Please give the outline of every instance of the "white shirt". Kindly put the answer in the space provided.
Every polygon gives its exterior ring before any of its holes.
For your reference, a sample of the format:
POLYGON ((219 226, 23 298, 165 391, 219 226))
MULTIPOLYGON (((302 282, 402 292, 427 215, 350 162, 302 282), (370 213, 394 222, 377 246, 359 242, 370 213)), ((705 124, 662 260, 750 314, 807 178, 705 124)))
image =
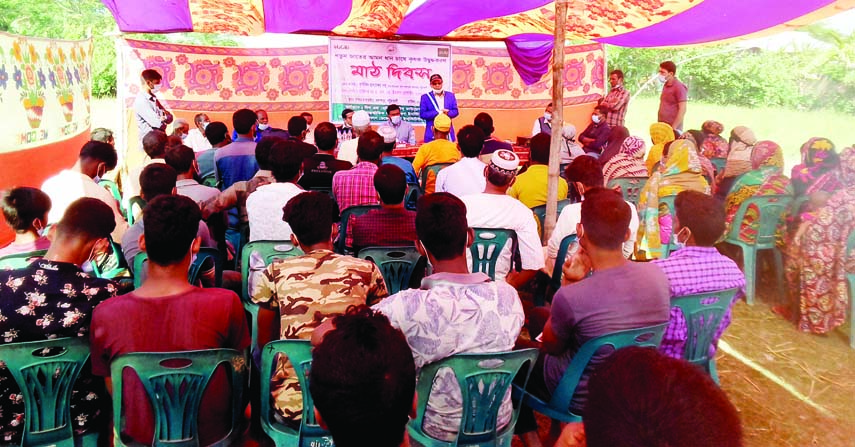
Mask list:
POLYGON ((196 152, 202 152, 208 150, 212 148, 212 146, 202 132, 197 128, 192 128, 189 132, 184 144, 192 148, 196 152))
POLYGON ((134 102, 134 110, 139 132, 140 142, 146 134, 154 129, 160 129, 166 117, 164 111, 157 107, 156 97, 143 88, 137 95, 134 102))
POLYGON ((250 241, 263 240, 289 240, 292 233, 291 227, 283 220, 283 208, 290 199, 305 191, 294 183, 287 182, 285 183, 273 183, 261 186, 248 196, 246 203, 246 207, 250 231, 250 241))
POLYGON ((486 165, 476 157, 471 159, 467 157, 439 171, 436 180, 436 192, 447 192, 459 197, 483 192, 486 186, 486 180, 484 176, 484 169, 486 165))
POLYGON ((336 157, 337 159, 346 161, 350 162, 354 166, 357 164, 358 154, 357 155, 358 138, 355 138, 341 142, 338 153, 336 157))
MULTIPOLYGON (((505 195, 481 193, 461 197, 467 209, 467 222, 470 227, 505 229, 514 230, 517 235, 522 266, 523 270, 538 270, 544 267, 544 257, 536 222, 532 211, 515 198, 505 195)), ((496 266, 496 280, 503 280, 510 270, 512 255, 509 242, 498 259, 496 266)), ((469 258, 469 250, 466 257, 469 258)))
POLYGON ((67 209, 73 201, 83 197, 96 198, 108 205, 113 210, 116 227, 112 234, 113 241, 121 241, 124 234, 128 227, 127 223, 119 210, 118 204, 112 194, 103 187, 94 182, 93 179, 82 173, 72 170, 64 170, 42 183, 41 190, 50 197, 52 206, 48 216, 48 223, 55 223, 59 222, 67 209))
MULTIPOLYGON (((555 259, 562 239, 569 235, 576 234, 576 227, 577 223, 581 222, 581 202, 567 205, 562 211, 558 218, 554 229, 547 246, 547 257, 550 259, 555 259)), ((625 202, 629 205, 631 212, 631 218, 629 226, 630 232, 630 238, 623 245, 623 255, 628 258, 634 251, 634 246, 639 225, 639 220, 636 208, 631 202, 625 202)), ((568 250, 568 255, 575 252, 578 244, 572 244, 568 250)))
MULTIPOLYGON (((540 119, 545 117, 541 116, 534 121, 531 137, 532 136, 533 137, 538 134, 542 132, 541 131, 540 119)), ((551 125, 548 121, 546 124, 551 127, 551 125)))

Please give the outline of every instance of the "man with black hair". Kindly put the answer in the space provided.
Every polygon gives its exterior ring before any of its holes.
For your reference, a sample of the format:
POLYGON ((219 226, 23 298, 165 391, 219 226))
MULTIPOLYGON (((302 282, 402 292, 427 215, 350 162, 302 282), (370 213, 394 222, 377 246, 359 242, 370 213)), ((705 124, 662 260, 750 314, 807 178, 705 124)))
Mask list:
MULTIPOLYGON (((218 348, 226 348, 244 351, 249 345, 250 339, 243 307, 236 293, 224 289, 212 288, 202 289, 188 283, 187 274, 194 255, 198 252, 201 242, 196 233, 202 220, 199 207, 185 196, 160 195, 149 202, 144 211, 145 231, 137 240, 149 257, 148 276, 139 288, 130 293, 106 301, 97 307, 92 319, 91 342, 92 374, 105 377, 110 384, 110 364, 116 357, 135 352, 169 352, 218 348)), ((199 419, 200 444, 209 445, 225 436, 231 421, 231 387, 224 370, 219 369, 212 377, 202 398, 199 419)), ((135 374, 126 371, 123 377, 122 411, 130 415, 119 435, 138 443, 151 444, 153 436, 154 416, 141 384, 135 374)))
POLYGON ((415 131, 412 125, 404 120, 402 116, 400 107, 396 104, 389 104, 386 109, 388 119, 386 125, 390 127, 395 131, 396 137, 396 143, 404 144, 414 146, 416 143, 415 131))
POLYGON ((168 148, 165 157, 166 164, 173 168, 177 173, 176 191, 179 195, 183 195, 192 198, 200 207, 203 202, 213 199, 221 192, 215 188, 199 184, 194 178, 198 173, 198 167, 193 149, 184 145, 179 145, 168 148))
POLYGON ((257 122, 255 141, 258 142, 264 137, 271 137, 275 136, 281 138, 287 139, 292 135, 286 130, 274 127, 270 125, 268 113, 262 109, 255 110, 257 122))
POLYGON ((314 129, 312 128, 313 120, 313 115, 308 112, 303 112, 299 115, 306 120, 307 126, 307 132, 304 141, 309 144, 315 145, 314 136, 314 129))
POLYGON ((611 129, 605 121, 605 117, 608 112, 606 108, 602 106, 597 106, 592 113, 591 118, 591 122, 582 133, 578 135, 578 140, 587 154, 595 157, 599 157, 606 145, 611 129))
POLYGON ((305 139, 308 132, 308 126, 307 121, 303 116, 297 115, 299 116, 292 116, 288 122, 288 132, 290 136, 288 139, 296 143, 293 150, 298 150, 302 158, 306 158, 310 157, 316 153, 317 149, 314 145, 306 143, 305 139))
POLYGON ((624 126, 630 95, 629 91, 624 87, 624 74, 622 70, 616 69, 610 72, 609 77, 609 84, 611 88, 608 94, 600 100, 598 105, 602 107, 607 111, 606 122, 610 127, 624 126))
MULTIPOLYGON (((0 344, 34 341, 65 337, 87 337, 94 308, 105 300, 116 295, 117 287, 112 281, 89 276, 80 267, 92 260, 93 254, 102 251, 115 226, 112 210, 101 201, 93 198, 81 198, 71 203, 57 226, 53 243, 43 258, 35 259, 22 269, 0 271, 0 336, 0 344)), ((109 399, 102 380, 93 376, 85 367, 78 377, 71 396, 71 419, 75 436, 99 431, 105 435, 109 419, 109 399)), ((21 393, 4 364, 0 369, 0 430, 3 442, 9 444, 20 444, 24 426, 23 419, 25 402, 20 399, 21 393)))
POLYGON ((173 115, 163 107, 154 94, 160 91, 162 79, 161 74, 153 69, 147 69, 142 71, 141 76, 141 88, 134 102, 134 108, 135 116, 138 126, 138 135, 141 138, 154 129, 165 131, 167 125, 173 121, 173 115))
MULTIPOLYGON (((266 267, 252 291, 252 300, 266 308, 277 309, 280 315, 280 339, 309 339, 314 329, 327 319, 342 314, 352 305, 372 305, 388 295, 384 280, 378 268, 373 262, 339 254, 333 252, 333 241, 338 231, 338 211, 333 200, 325 192, 303 192, 287 202, 282 213, 282 219, 292 228, 291 241, 303 251, 304 255, 278 260, 266 267)), ((302 407, 302 399, 298 382, 290 365, 280 362, 273 377, 271 386, 276 410, 287 421, 300 422, 302 407)))
MULTIPOLYGON (((666 259, 653 260, 665 273, 669 281, 671 298, 694 294, 736 288, 740 289, 724 316, 711 342, 710 355, 714 356, 719 339, 731 322, 731 312, 733 304, 744 296, 745 276, 734 261, 718 252, 714 246, 725 231, 725 213, 723 204, 713 197, 696 191, 683 191, 678 194, 675 200, 676 215, 674 224, 676 241, 684 247, 675 251, 666 259)), ((672 307, 670 322, 659 350, 670 357, 683 358, 687 334, 685 318, 679 308, 672 307)))
POLYGON ((378 203, 376 192, 373 185, 373 177, 377 170, 384 147, 383 139, 377 132, 368 130, 359 137, 357 147, 358 163, 350 170, 336 172, 333 176, 332 186, 334 195, 339 206, 339 210, 343 211, 349 207, 357 205, 373 205, 378 203))
POLYGON ((292 231, 288 224, 281 219, 282 208, 293 198, 304 191, 296 182, 300 177, 303 159, 294 140, 275 142, 270 150, 269 162, 275 182, 260 186, 246 198, 246 208, 250 231, 249 240, 286 240, 290 238, 292 231))
POLYGON ((353 125, 352 121, 355 111, 349 108, 346 108, 341 112, 341 116, 343 124, 337 128, 339 142, 347 141, 353 138, 353 125))
POLYGON ((128 174, 129 180, 124 188, 124 192, 126 199, 140 194, 139 176, 143 169, 147 166, 154 163, 165 163, 165 155, 167 147, 169 144, 169 138, 162 130, 156 129, 151 131, 142 138, 143 149, 146 155, 140 165, 130 169, 128 174))
POLYGON ((303 174, 299 181, 300 186, 306 189, 319 188, 331 188, 333 175, 337 172, 350 169, 354 166, 349 162, 336 159, 335 151, 338 141, 338 133, 334 125, 329 122, 321 122, 314 131, 315 144, 317 145, 318 152, 306 158, 303 163, 303 174))
MULTIPOLYGON (((543 132, 532 137, 530 144, 530 165, 526 171, 518 175, 516 180, 508 191, 509 195, 521 201, 526 207, 531 208, 546 204, 547 198, 548 176, 548 167, 550 155, 551 134, 543 132)), ((558 200, 563 200, 567 198, 568 186, 565 179, 558 178, 558 200)))
POLYGON ((46 227, 48 220, 48 213, 51 208, 51 201, 48 195, 36 188, 28 187, 19 187, 0 192, 0 206, 6 223, 15 233, 15 238, 11 243, 0 249, 0 257, 15 254, 48 249, 51 243, 50 239, 40 233, 46 227))
POLYGON ((541 133, 551 135, 552 131, 551 123, 553 110, 554 105, 551 101, 545 108, 542 116, 536 119, 533 125, 531 136, 533 137, 541 133))
MULTIPOLYGON (((577 226, 580 248, 570 261, 564 263, 563 274, 565 285, 554 295, 551 312, 542 330, 542 351, 527 387, 534 394, 547 399, 552 395, 573 357, 584 343, 593 338, 613 332, 661 324, 668 321, 670 296, 668 289, 668 280, 659 268, 649 263, 632 263, 623 256, 622 245, 628 239, 631 210, 618 192, 600 187, 587 191, 581 207, 581 221, 577 226)), ((530 408, 523 407, 516 429, 528 446, 539 445, 536 422, 530 408)), ((587 373, 581 379, 570 408, 579 415, 583 411, 587 396, 587 373)), ((611 352, 603 352, 594 356, 592 363, 601 362, 611 352)), ((533 325, 529 329, 533 336, 541 331, 533 325)), ((530 321, 541 321, 543 316, 534 318, 530 315, 530 321)), ((550 313, 544 310, 537 313, 550 313)))
POLYGON ((478 126, 466 125, 459 130, 457 136, 457 142, 462 158, 452 165, 439 171, 436 178, 436 192, 448 192, 458 197, 483 192, 486 186, 486 180, 483 174, 486 165, 477 157, 481 154, 485 139, 484 133, 478 126))
MULTIPOLYGON (((402 330, 411 348, 417 369, 455 354, 500 352, 512 350, 524 322, 523 308, 516 290, 503 281, 492 281, 485 273, 469 273, 467 254, 474 239, 474 233, 467 224, 467 208, 459 198, 447 193, 436 193, 424 197, 419 201, 416 222, 420 252, 428 258, 434 273, 423 280, 421 288, 404 290, 375 305, 374 309, 389 317, 392 325, 402 330)), ((456 437, 463 406, 461 393, 454 374, 450 371, 443 371, 435 378, 434 389, 425 412, 425 432, 440 440, 453 441, 456 437)), ((512 404, 508 392, 499 411, 498 426, 503 427, 509 422, 512 414, 512 404)))
POLYGON ((407 186, 404 173, 401 169, 394 165, 383 165, 375 173, 373 183, 381 204, 381 209, 371 211, 354 219, 352 225, 353 248, 356 254, 363 248, 377 246, 413 246, 416 239, 415 219, 416 213, 405 208, 404 201, 407 186))
POLYGON ((671 61, 665 61, 660 63, 658 80, 663 86, 660 98, 660 103, 657 121, 667 123, 677 132, 682 132, 683 128, 683 120, 687 109, 688 89, 676 76, 677 67, 675 63, 671 61))
POLYGON ((117 154, 115 148, 108 143, 89 141, 81 148, 77 162, 72 168, 64 170, 44 181, 40 189, 50 197, 52 205, 46 224, 57 223, 74 200, 83 197, 89 197, 98 199, 105 203, 113 210, 115 225, 112 235, 114 240, 120 240, 128 227, 124 217, 119 209, 119 205, 110 192, 97 183, 109 171, 115 168, 117 163, 117 154))
POLYGON ((205 178, 215 174, 215 167, 214 158, 218 149, 225 147, 231 143, 231 137, 229 136, 227 126, 223 123, 218 121, 209 123, 205 128, 205 137, 211 145, 211 149, 200 152, 197 156, 197 161, 199 165, 201 178, 205 178))
POLYGON ((331 432, 335 445, 339 447, 362 447, 368 442, 375 447, 400 447, 403 443, 409 415, 413 413, 416 379, 415 364, 403 333, 391 325, 386 317, 364 306, 353 306, 346 313, 327 320, 313 335, 313 364, 309 382, 318 423, 331 432))
POLYGON ((482 130, 485 136, 485 140, 479 157, 484 164, 488 163, 493 152, 500 149, 513 150, 513 147, 510 143, 496 139, 491 135, 495 132, 493 118, 487 112, 482 112, 475 116, 473 124, 482 130))
POLYGON ((214 157, 215 172, 220 183, 220 189, 224 190, 236 182, 248 180, 254 175, 259 168, 254 155, 255 144, 256 114, 250 109, 240 109, 233 113, 233 124, 237 137, 233 142, 216 151, 214 157))
POLYGON ((396 134, 394 128, 387 125, 383 125, 378 128, 377 132, 383 137, 384 145, 382 157, 381 161, 381 165, 390 164, 394 165, 401 169, 404 173, 406 178, 406 182, 412 184, 418 184, 419 180, 416 174, 411 162, 403 158, 394 156, 394 152, 396 145, 396 134))

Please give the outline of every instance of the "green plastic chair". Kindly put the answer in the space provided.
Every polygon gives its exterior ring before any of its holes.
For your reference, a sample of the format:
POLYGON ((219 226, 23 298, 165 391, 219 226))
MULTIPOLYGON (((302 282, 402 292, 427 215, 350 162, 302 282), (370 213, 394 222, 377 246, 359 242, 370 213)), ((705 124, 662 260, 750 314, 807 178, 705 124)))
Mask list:
POLYGON ((201 179, 201 185, 217 188, 219 189, 219 183, 216 177, 216 173, 211 173, 201 179))
POLYGON ((146 207, 146 201, 139 196, 134 196, 129 199, 128 206, 126 210, 126 218, 129 225, 133 225, 136 221, 135 214, 137 209, 141 211, 146 207))
POLYGON ((780 297, 784 295, 783 274, 783 260, 781 252, 777 249, 775 236, 777 228, 793 199, 790 195, 767 195, 747 198, 740 206, 733 220, 733 225, 723 241, 741 248, 743 263, 743 270, 746 277, 746 300, 749 305, 754 305, 756 282, 756 268, 757 252, 761 250, 773 250, 780 297), (739 236, 741 225, 748 209, 752 204, 759 210, 759 218, 757 223, 758 229, 756 240, 752 243, 747 243, 741 240, 739 236))
POLYGON ((577 234, 570 234, 572 235, 565 236, 560 243, 552 273, 550 280, 550 285, 554 290, 558 290, 561 286, 561 282, 563 273, 562 269, 563 265, 566 260, 569 247, 577 241, 577 234))
POLYGON ((91 433, 75 440, 73 432, 74 422, 71 417, 70 410, 72 390, 79 374, 91 354, 85 339, 73 338, 60 338, 51 340, 14 343, 0 345, 0 358, 4 362, 23 396, 24 408, 24 422, 21 446, 44 446, 73 447, 82 445, 94 447, 97 443, 98 433, 91 433))
POLYGON ((615 178, 610 180, 607 185, 607 188, 612 189, 619 187, 625 201, 629 202, 637 207, 641 193, 649 177, 623 177, 621 178, 615 178))
MULTIPOLYGON (((849 339, 851 348, 855 350, 855 272, 850 272, 846 274, 848 284, 848 288, 850 301, 850 332, 849 339)), ((849 235, 846 252, 849 257, 855 256, 855 230, 849 235)))
POLYGON ((23 268, 29 265, 34 258, 42 258, 48 250, 37 250, 35 251, 13 254, 0 257, 0 270, 11 270, 23 268))
POLYGON ((99 278, 114 279, 127 274, 128 268, 128 264, 119 245, 113 241, 112 237, 108 237, 111 254, 117 261, 115 266, 108 270, 103 270, 98 264, 93 262, 93 275, 99 278))
POLYGON ((320 427, 315 417, 313 401, 309 389, 309 374, 312 360, 310 340, 275 340, 265 345, 262 354, 261 378, 260 382, 261 408, 261 425, 263 430, 274 442, 276 447, 330 447, 334 446, 331 434, 320 427), (294 367, 302 393, 303 407, 301 425, 297 430, 276 421, 273 415, 275 411, 270 392, 270 380, 279 353, 286 355, 294 367))
POLYGON ((346 237, 350 218, 360 216, 365 214, 372 210, 381 208, 381 205, 357 205, 349 207, 341 212, 340 221, 340 228, 338 240, 335 243, 335 252, 341 254, 348 254, 348 252, 352 252, 352 247, 346 247, 346 237))
POLYGON ((372 261, 379 267, 390 295, 409 288, 411 277, 422 256, 414 246, 402 246, 400 247, 367 247, 363 249, 358 253, 358 257, 364 259, 372 261))
POLYGON ((454 163, 438 163, 423 167, 420 173, 420 185, 422 193, 425 193, 427 190, 427 182, 429 177, 429 173, 433 173, 435 178, 439 171, 447 167, 452 165, 454 163))
POLYGON ((537 356, 536 348, 506 352, 478 354, 458 354, 424 366, 420 371, 417 388, 417 405, 416 418, 411 420, 407 425, 409 436, 423 446, 434 447, 465 445, 494 446, 510 446, 516 421, 518 417, 520 406, 515 405, 511 420, 505 427, 497 427, 497 416, 504 398, 518 373, 525 367, 522 377, 524 390, 537 356), (463 404, 461 421, 457 438, 453 443, 435 439, 423 431, 424 417, 435 378, 439 370, 444 368, 451 368, 457 379, 461 391, 463 404))
POLYGON ((230 377, 232 400, 231 426, 229 434, 212 446, 227 446, 233 444, 241 433, 240 421, 243 417, 246 359, 240 352, 232 349, 210 349, 204 350, 156 353, 132 353, 123 355, 113 360, 111 366, 114 428, 116 432, 114 439, 116 446, 126 446, 119 435, 127 417, 122 410, 123 382, 123 373, 126 368, 131 369, 138 377, 146 393, 154 414, 154 428, 153 447, 199 447, 198 423, 200 404, 208 383, 220 365, 225 365, 230 377))
POLYGON ((573 357, 549 402, 545 402, 541 399, 526 392, 515 384, 514 389, 514 399, 521 399, 535 411, 565 423, 582 421, 582 416, 571 411, 571 403, 581 378, 588 367, 591 359, 596 352, 605 346, 612 346, 615 350, 627 347, 634 346, 658 348, 668 324, 667 322, 662 324, 653 326, 616 332, 598 337, 587 341, 577 352, 573 357))
POLYGON ((108 190, 117 202, 119 209, 122 214, 126 214, 123 208, 122 197, 120 190, 118 186, 113 180, 103 179, 98 182, 99 186, 101 186, 108 190))
MULTIPOLYGON (((545 223, 546 209, 546 205, 542 205, 531 208, 533 213, 537 219, 538 227, 538 233, 542 235, 545 223)), ((557 202, 557 212, 556 217, 560 216, 563 209, 568 205, 574 202, 570 199, 565 199, 557 202)))
POLYGON ((716 332, 739 289, 734 288, 723 290, 671 298, 671 305, 680 309, 685 319, 687 328, 687 336, 683 358, 690 363, 698 366, 706 371, 716 383, 719 383, 715 362, 715 358, 708 355, 716 332))
POLYGON ((404 201, 406 208, 410 210, 416 210, 417 203, 419 198, 424 194, 418 183, 407 183, 407 189, 404 201))
POLYGON ((716 174, 717 174, 721 173, 724 169, 726 165, 727 158, 709 158, 710 162, 712 163, 716 170, 716 174))
POLYGON ((472 260, 471 270, 473 273, 478 272, 486 273, 491 279, 495 280, 496 270, 496 264, 501 254, 509 239, 511 240, 512 259, 511 268, 513 271, 515 263, 515 259, 518 253, 517 237, 515 231, 507 229, 479 228, 473 228, 475 235, 475 239, 473 243, 470 247, 470 252, 472 260))
MULTIPOLYGON (((214 263, 215 269, 215 286, 220 288, 222 284, 223 264, 222 259, 217 249, 208 247, 200 247, 199 251, 195 260, 190 266, 188 273, 188 282, 191 284, 196 284, 202 271, 201 270, 203 264, 207 259, 211 259, 214 263)), ((148 258, 147 253, 143 252, 139 252, 133 257, 134 273, 134 279, 133 284, 135 289, 141 286, 143 276, 139 273, 145 268, 145 263, 148 258)))

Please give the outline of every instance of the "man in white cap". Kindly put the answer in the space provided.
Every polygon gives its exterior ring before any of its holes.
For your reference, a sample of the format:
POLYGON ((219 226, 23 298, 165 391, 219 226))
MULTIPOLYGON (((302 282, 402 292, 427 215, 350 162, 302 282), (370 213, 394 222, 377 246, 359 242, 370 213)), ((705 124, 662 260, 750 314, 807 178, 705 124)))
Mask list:
MULTIPOLYGON (((437 116, 442 114, 446 115, 450 118, 456 118, 459 114, 456 98, 452 92, 443 90, 443 82, 442 77, 438 74, 433 74, 430 77, 431 92, 421 95, 420 104, 420 117, 426 121, 424 141, 426 143, 434 140, 434 135, 432 131, 434 127, 434 121, 437 116)), ((451 133, 450 140, 454 142, 454 134, 452 128, 451 133)))
POLYGON ((517 289, 532 279, 538 270, 544 267, 544 256, 537 230, 537 224, 531 210, 516 199, 507 195, 507 191, 515 181, 519 162, 518 156, 512 151, 502 149, 494 152, 489 163, 483 172, 486 179, 486 186, 483 193, 469 195, 462 197, 467 210, 467 221, 472 228, 489 228, 514 230, 517 236, 522 272, 511 271, 512 257, 510 243, 506 246, 496 265, 496 280, 504 280, 517 289))
POLYGON ((384 143, 384 147, 381 162, 381 166, 387 164, 392 164, 400 168, 405 174, 407 184, 417 184, 419 180, 411 163, 405 159, 392 155, 396 146, 397 134, 395 129, 387 125, 383 125, 378 128, 377 132, 383 137, 384 143))
POLYGON ((353 138, 349 140, 341 142, 337 157, 340 160, 348 161, 353 165, 357 165, 357 143, 360 136, 367 131, 371 129, 369 114, 363 110, 359 110, 353 113, 352 120, 353 129, 352 130, 353 138))

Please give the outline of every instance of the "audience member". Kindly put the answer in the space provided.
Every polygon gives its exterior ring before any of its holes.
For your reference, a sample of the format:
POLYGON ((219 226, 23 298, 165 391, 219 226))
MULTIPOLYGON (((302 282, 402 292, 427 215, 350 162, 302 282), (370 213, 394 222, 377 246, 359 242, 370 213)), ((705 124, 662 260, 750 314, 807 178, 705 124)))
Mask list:
POLYGON ((378 246, 413 246, 416 239, 415 219, 416 212, 405 209, 404 202, 407 186, 404 173, 395 165, 383 165, 375 173, 373 181, 381 206, 379 210, 372 210, 365 214, 354 218, 352 225, 353 248, 356 254, 362 248, 378 246))
POLYGON ((286 240, 290 238, 292 233, 288 224, 282 220, 282 208, 294 197, 304 191, 297 183, 300 176, 303 158, 297 142, 292 140, 288 140, 274 143, 270 150, 269 157, 269 162, 275 182, 260 186, 246 198, 246 208, 250 231, 249 241, 264 240, 286 240))
POLYGON ((467 220, 470 226, 476 227, 514 230, 517 237, 522 271, 511 271, 512 260, 515 256, 510 247, 510 243, 506 246, 496 264, 495 275, 496 280, 505 280, 517 289, 532 279, 536 271, 544 267, 543 253, 537 230, 537 224, 531 210, 516 199, 507 195, 507 191, 514 183, 519 162, 518 156, 513 151, 499 150, 493 153, 491 163, 482 171, 487 181, 484 192, 461 197, 467 208, 467 220))
POLYGON ((371 130, 370 116, 367 112, 363 110, 352 112, 352 120, 351 137, 346 139, 340 137, 340 145, 337 157, 339 160, 343 160, 355 165, 358 163, 358 140, 363 134, 371 130))
MULTIPOLYGON (((485 273, 470 273, 466 256, 475 236, 466 223, 467 208, 461 200, 449 193, 436 193, 419 200, 416 222, 420 250, 428 257, 434 273, 423 280, 421 289, 404 290, 375 305, 374 309, 388 316, 393 326, 402 330, 411 348, 417 369, 455 354, 503 352, 513 349, 525 318, 519 297, 515 289, 502 281, 492 281, 485 273)), ((448 442, 456 440, 463 405, 461 392, 455 374, 447 369, 439 372, 434 382, 424 417, 424 431, 435 438, 448 442)), ((513 409, 508 391, 499 410, 498 427, 504 427, 510 421, 513 409)))
POLYGON ((176 190, 179 195, 183 195, 189 197, 201 206, 203 202, 213 199, 221 192, 215 188, 199 184, 194 178, 199 172, 193 149, 184 145, 179 145, 168 149, 165 158, 166 164, 173 168, 177 174, 176 190))
POLYGON ((332 188, 340 211, 343 211, 352 206, 359 205, 373 205, 378 203, 376 191, 373 185, 373 178, 378 168, 383 149, 383 139, 379 134, 373 131, 366 131, 356 140, 357 144, 358 162, 352 169, 336 172, 333 176, 332 188))
MULTIPOLYGON (((419 148, 413 161, 413 167, 417 174, 421 175, 421 171, 426 168, 435 164, 446 163, 454 163, 460 160, 461 155, 456 144, 448 139, 448 137, 451 127, 451 119, 446 115, 441 113, 434 118, 433 123, 433 140, 424 144, 419 148)), ((429 194, 434 192, 436 178, 435 174, 430 173, 427 178, 424 193, 429 194)))
POLYGON ((341 126, 337 126, 338 134, 339 132, 338 138, 340 143, 354 138, 353 133, 353 124, 352 120, 355 113, 353 109, 346 108, 341 112, 341 116, 343 124, 341 126))
POLYGON ((334 125, 328 122, 323 122, 318 125, 314 132, 318 152, 306 158, 303 163, 303 175, 299 181, 300 186, 306 189, 323 188, 331 188, 333 175, 339 171, 348 170, 353 167, 351 163, 341 160, 336 159, 334 153, 338 140, 338 133, 334 125))
POLYGON ((576 158, 586 154, 584 150, 576 140, 577 136, 577 128, 572 124, 567 123, 563 126, 562 131, 563 143, 560 147, 560 165, 566 165, 570 163, 576 158))
POLYGON ((50 197, 39 189, 28 187, 18 187, 0 193, 0 204, 6 224, 15 232, 15 238, 11 243, 0 249, 0 257, 10 255, 48 249, 52 242, 45 236, 40 233, 46 228, 48 220, 48 214, 51 208, 51 202, 50 197))
POLYGON ((104 128, 96 128, 91 131, 90 136, 90 141, 97 141, 107 143, 111 145, 115 146, 114 134, 110 129, 104 128))
POLYGON ((418 184, 418 178, 410 161, 399 157, 394 156, 394 152, 396 145, 396 137, 395 130, 391 127, 385 125, 379 127, 377 131, 383 138, 384 143, 381 161, 381 166, 387 164, 395 165, 403 171, 405 175, 407 184, 418 184))
POLYGON ((231 139, 228 134, 228 130, 225 124, 219 121, 210 123, 205 127, 205 137, 213 148, 204 151, 197 154, 197 160, 200 170, 200 178, 205 178, 216 175, 214 158, 218 149, 231 144, 231 139))
MULTIPOLYGON (((532 137, 530 145, 530 165, 526 171, 516 176, 516 180, 508 190, 508 194, 523 203, 526 207, 531 208, 546 204, 547 200, 548 179, 548 167, 550 155, 551 135, 542 132, 532 137)), ((568 185, 566 179, 558 178, 558 193, 557 200, 563 200, 567 198, 568 192, 568 185)))
POLYGON ((594 110, 591 117, 592 122, 586 128, 579 136, 579 141, 587 154, 592 156, 599 157, 606 145, 611 131, 609 125, 605 123, 605 117, 607 112, 602 106, 598 106, 594 110))
POLYGON ((622 70, 615 69, 609 73, 609 83, 611 88, 608 94, 600 100, 598 105, 605 108, 607 112, 606 123, 612 128, 620 126, 624 126, 630 95, 629 91, 624 87, 624 74, 622 70))
POLYGON ((215 172, 220 183, 219 188, 224 191, 235 182, 249 180, 259 168, 254 155, 256 114, 248 109, 240 109, 233 113, 233 126, 238 136, 233 142, 217 150, 214 156, 215 172))
POLYGON ((277 137, 287 139, 292 135, 287 131, 270 125, 268 113, 262 109, 255 110, 257 127, 256 129, 255 142, 258 142, 262 138, 266 136, 271 137, 277 137))
POLYGON ((126 199, 140 194, 140 187, 139 180, 140 174, 145 167, 151 164, 158 163, 165 164, 165 159, 166 149, 169 145, 169 138, 163 131, 157 130, 153 130, 142 138, 143 149, 146 155, 141 164, 133 168, 129 169, 129 180, 124 188, 124 194, 126 199))
POLYGON ((676 136, 674 130, 668 123, 658 122, 651 125, 649 129, 652 145, 645 161, 648 173, 648 176, 652 175, 657 164, 661 164, 663 160, 664 149, 665 145, 675 140, 676 136))
POLYGON ((602 153, 599 158, 600 163, 604 166, 607 163, 615 156, 619 153, 623 143, 626 139, 630 137, 629 130, 623 126, 611 127, 611 129, 606 144, 602 153))
POLYGON ((533 137, 541 133, 551 135, 552 131, 551 123, 553 110, 553 104, 551 101, 546 107, 542 116, 535 120, 532 130, 531 135, 533 137))
POLYGON ((291 150, 297 150, 300 155, 303 159, 310 157, 316 153, 317 149, 314 145, 306 143, 305 139, 308 132, 308 127, 307 120, 302 116, 292 116, 288 122, 288 132, 290 136, 288 139, 296 143, 291 150))
POLYGON ((411 124, 403 120, 400 107, 395 104, 390 104, 386 109, 388 119, 386 124, 394 130, 396 135, 396 143, 405 144, 413 147, 416 143, 415 130, 411 124))
POLYGON ((199 113, 194 116, 194 127, 190 129, 185 143, 195 151, 193 152, 203 152, 212 148, 211 144, 205 136, 205 129, 210 124, 210 120, 207 114, 203 113, 199 113))
POLYGON ((173 136, 179 139, 180 144, 184 144, 185 141, 190 131, 190 127, 189 123, 186 119, 182 118, 176 118, 173 124, 173 132, 171 136, 173 136))
MULTIPOLYGON (((150 201, 142 214, 147 227, 139 239, 140 247, 148 254, 149 274, 140 287, 128 294, 107 300, 97 307, 92 318, 91 343, 92 374, 110 378, 110 362, 125 354, 139 352, 167 352, 219 348, 228 348, 243 352, 249 345, 250 339, 243 307, 236 294, 228 290, 213 288, 202 289, 187 283, 187 273, 193 257, 200 247, 200 240, 197 235, 201 220, 199 208, 191 199, 182 196, 162 195, 150 201)), ((231 424, 231 388, 224 370, 219 368, 210 379, 199 408, 198 428, 201 445, 209 445, 225 436, 231 424)), ((113 408, 128 415, 124 427, 115 427, 118 435, 142 444, 152 444, 154 421, 154 414, 139 380, 133 372, 125 369, 123 376, 122 408, 113 408)), ((161 165, 146 168, 172 169, 161 165)))
POLYGON ((494 127, 494 123, 492 118, 487 112, 480 112, 475 118, 473 123, 475 127, 481 129, 485 136, 485 138, 479 158, 484 164, 488 163, 493 152, 500 149, 513 150, 513 146, 507 142, 499 140, 493 137, 494 127))
POLYGON ((643 140, 637 137, 631 136, 624 140, 618 153, 606 163, 601 165, 604 179, 604 186, 607 186, 610 181, 617 178, 634 177, 648 177, 647 167, 644 164, 643 159, 645 152, 645 144, 643 140))
MULTIPOLYGON (((387 289, 379 269, 370 261, 337 254, 332 251, 333 241, 337 231, 338 212, 333 201, 327 194, 319 192, 305 192, 291 199, 284 208, 282 219, 289 224, 292 230, 291 241, 303 251, 304 255, 275 261, 266 268, 251 294, 253 301, 265 308, 278 309, 280 316, 280 339, 310 339, 312 331, 327 319, 342 314, 352 305, 370 305, 387 296, 387 289)), ((298 382, 289 363, 283 361, 278 364, 271 385, 274 407, 288 422, 301 420, 302 399, 298 382)))
POLYGON ((717 183, 717 196, 722 200, 726 197, 737 178, 743 174, 751 170, 751 155, 755 146, 758 141, 753 131, 745 126, 737 126, 732 129, 729 144, 729 151, 725 167, 722 173, 720 173, 716 179, 717 183))
POLYGON ((805 195, 810 188, 821 178, 828 172, 836 169, 839 165, 839 157, 835 150, 835 145, 831 140, 821 137, 813 137, 803 144, 800 149, 801 158, 799 164, 793 167, 791 174, 794 192, 798 196, 805 195))
POLYGON ((457 142, 462 158, 454 164, 443 169, 436 176, 436 192, 448 192, 458 197, 484 192, 486 181, 483 174, 486 164, 479 159, 479 155, 483 153, 482 149, 485 143, 485 137, 483 132, 479 127, 472 125, 466 125, 458 131, 457 142))
POLYGON ((793 195, 793 189, 789 179, 783 173, 784 163, 783 152, 780 146, 770 141, 761 141, 754 148, 751 155, 752 170, 740 176, 733 185, 724 203, 726 227, 724 233, 728 233, 732 225, 740 225, 739 237, 743 242, 751 244, 755 243, 759 225, 759 210, 755 204, 749 205, 741 222, 734 222, 735 217, 744 201, 752 197, 756 197, 772 195, 793 195))

